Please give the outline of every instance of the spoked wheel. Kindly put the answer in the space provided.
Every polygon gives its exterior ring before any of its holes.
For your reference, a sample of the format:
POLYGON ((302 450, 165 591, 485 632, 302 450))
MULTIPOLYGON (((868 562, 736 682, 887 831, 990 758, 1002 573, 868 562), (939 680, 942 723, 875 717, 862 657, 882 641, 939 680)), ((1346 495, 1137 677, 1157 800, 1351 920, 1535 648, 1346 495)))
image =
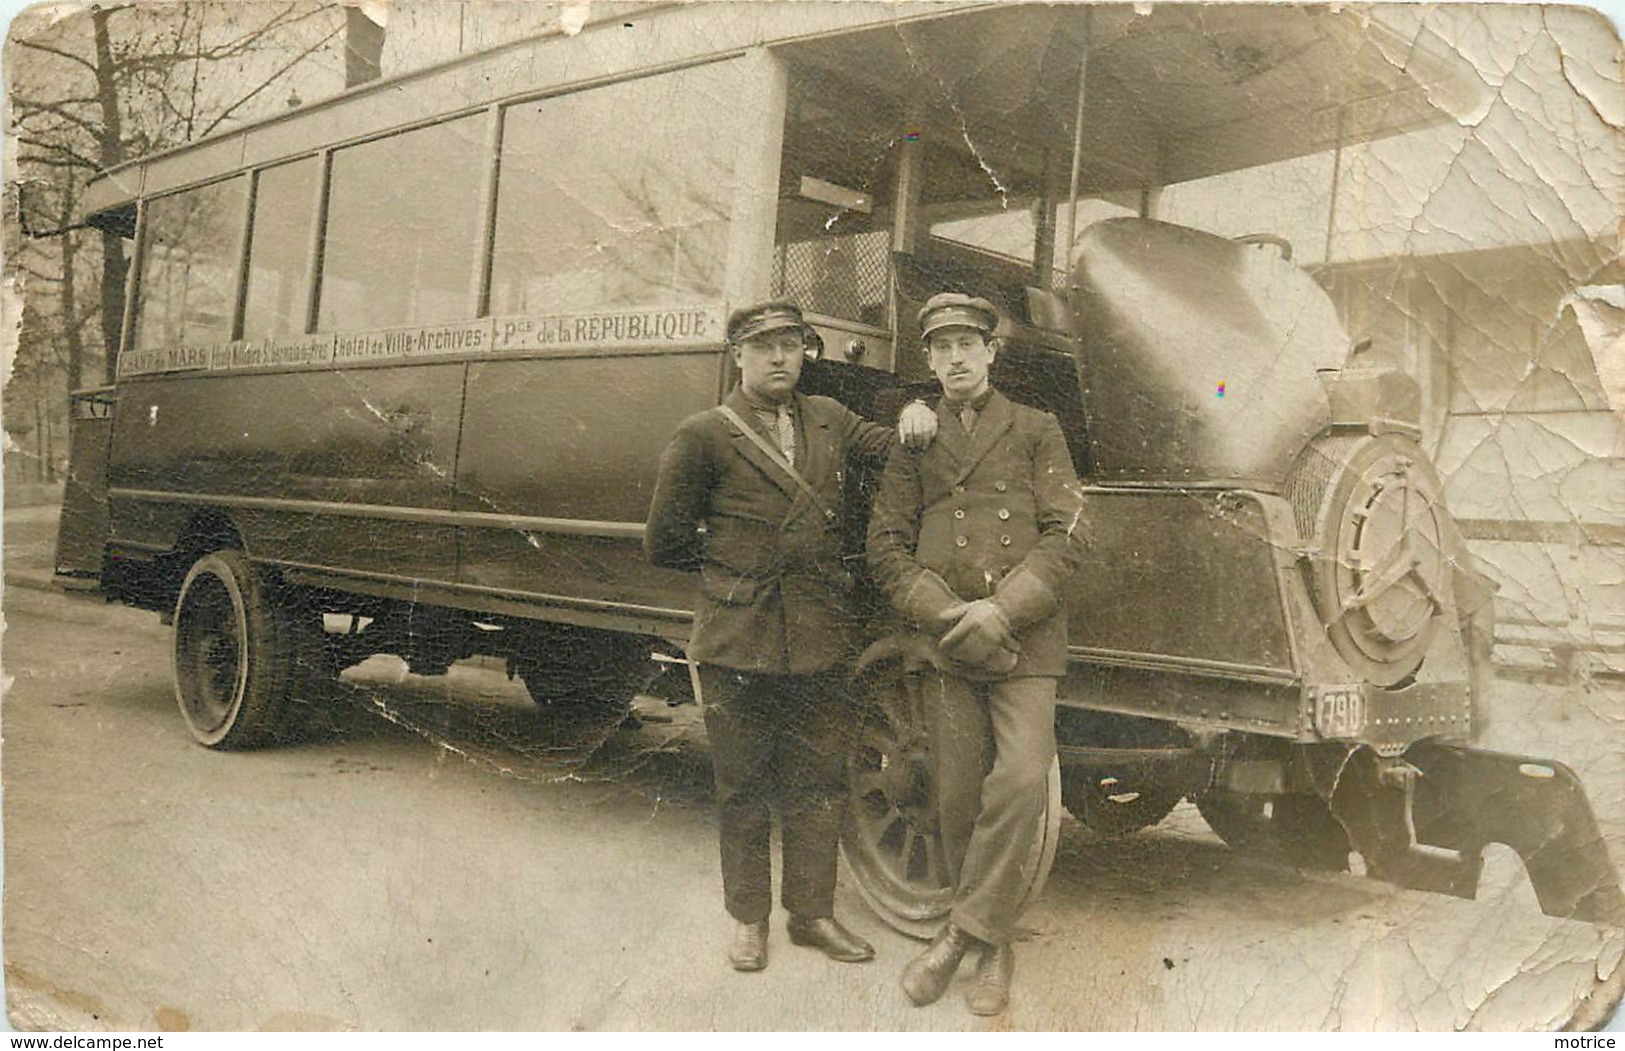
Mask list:
MULTIPOLYGON (((955 889, 948 870, 937 814, 937 798, 932 774, 930 737, 921 688, 933 671, 909 672, 895 662, 877 670, 866 680, 865 709, 848 762, 848 800, 841 849, 860 895, 884 922, 903 933, 923 939, 933 936, 949 914, 955 889)), ((1041 832, 1026 871, 1032 874, 1023 904, 1038 897, 1054 860, 1062 808, 1059 763, 1051 766, 1041 832)))
POLYGON ((1077 820, 1092 832, 1104 836, 1124 835, 1156 824, 1169 814, 1182 797, 1180 791, 1114 772, 1090 768, 1066 770, 1061 785, 1065 805, 1077 820))
POLYGON ((174 619, 174 680, 181 713, 194 739, 218 750, 258 747, 285 734, 288 713, 288 696, 295 677, 300 644, 299 605, 273 594, 271 587, 240 551, 223 550, 207 554, 192 565, 181 587, 174 619))

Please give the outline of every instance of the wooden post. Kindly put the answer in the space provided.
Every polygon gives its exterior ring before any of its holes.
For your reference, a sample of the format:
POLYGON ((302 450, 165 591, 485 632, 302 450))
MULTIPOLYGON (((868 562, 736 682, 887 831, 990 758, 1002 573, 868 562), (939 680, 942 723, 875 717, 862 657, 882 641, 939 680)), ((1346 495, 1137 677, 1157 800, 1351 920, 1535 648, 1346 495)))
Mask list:
POLYGON ((1345 105, 1340 100, 1336 113, 1333 165, 1329 198, 1323 262, 1329 266, 1333 261, 1332 254, 1335 235, 1345 133, 1345 105))
POLYGON ((133 350, 133 343, 137 337, 135 316, 140 294, 141 269, 144 265, 148 235, 146 228, 148 211, 145 201, 138 201, 134 249, 128 262, 124 283, 124 305, 118 345, 108 349, 107 359, 104 365, 107 383, 111 384, 117 380, 117 363, 124 353, 133 350))
POLYGON ((253 171, 248 174, 244 214, 239 234, 236 287, 227 339, 233 341, 243 339, 250 274, 250 257, 255 231, 258 190, 262 171, 253 171))

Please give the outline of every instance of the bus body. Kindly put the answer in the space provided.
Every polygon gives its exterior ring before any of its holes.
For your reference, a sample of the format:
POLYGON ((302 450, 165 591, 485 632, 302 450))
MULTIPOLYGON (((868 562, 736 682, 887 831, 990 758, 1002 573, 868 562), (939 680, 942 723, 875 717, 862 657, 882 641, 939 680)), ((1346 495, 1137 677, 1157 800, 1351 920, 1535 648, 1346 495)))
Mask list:
MULTIPOLYGON (((136 245, 116 388, 80 398, 74 454, 106 465, 66 502, 59 573, 175 619, 177 693, 191 733, 211 747, 247 747, 291 734, 319 676, 386 651, 427 675, 477 653, 505 655, 541 704, 580 704, 649 687, 651 648, 681 654, 694 581, 643 560, 642 528, 659 452, 681 419, 718 402, 732 380, 721 337, 727 308, 776 295, 800 302, 823 341, 803 383, 884 421, 930 378, 907 323, 926 296, 953 287, 991 298, 1003 313, 997 386, 1058 416, 1088 492, 1090 556, 1069 598, 1072 660, 1058 721, 1065 806, 1107 833, 1152 825, 1187 795, 1232 845, 1340 869, 1356 849, 1373 877, 1472 897, 1482 845, 1506 841, 1521 852, 1548 913, 1620 922, 1625 902, 1583 793, 1563 766, 1471 748, 1488 593, 1454 531, 1435 472, 1418 446, 1414 383, 1350 345, 1329 299, 1279 244, 1237 242, 1147 218, 1156 187, 1401 131, 1432 120, 1426 54, 1397 70, 1372 26, 1352 14, 1271 9, 777 3, 655 8, 390 80, 110 171, 90 188, 89 221, 129 231, 136 245), (1074 237, 1085 202, 1140 201, 1074 237), (352 614, 350 634, 326 634, 323 614, 352 614)), ((873 702, 853 770, 848 856, 865 896, 902 928, 931 920, 952 888, 896 822, 933 827, 909 657, 880 638, 857 667, 873 702)))

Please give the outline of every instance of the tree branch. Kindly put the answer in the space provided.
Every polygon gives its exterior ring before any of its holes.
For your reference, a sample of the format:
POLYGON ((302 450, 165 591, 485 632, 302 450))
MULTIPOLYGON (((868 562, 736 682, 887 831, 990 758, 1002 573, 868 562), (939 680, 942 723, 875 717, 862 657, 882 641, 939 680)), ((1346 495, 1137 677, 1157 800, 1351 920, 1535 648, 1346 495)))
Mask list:
POLYGON ((82 158, 56 158, 32 154, 24 154, 19 157, 19 164, 31 164, 60 169, 68 168, 89 170, 94 172, 100 170, 100 165, 88 163, 82 158))
POLYGON ((67 145, 22 135, 18 135, 17 141, 23 145, 56 152, 74 161, 79 165, 94 170, 99 170, 101 166, 95 161, 85 157, 67 145))
POLYGON ((215 62, 236 57, 269 47, 266 38, 325 12, 327 8, 314 8, 291 18, 291 7, 244 34, 232 40, 187 52, 179 39, 163 51, 150 50, 122 52, 113 62, 117 73, 123 75, 159 70, 166 71, 183 62, 215 62))
POLYGON ((26 279, 47 284, 60 284, 63 280, 62 274, 47 274, 26 266, 19 265, 16 270, 26 279))
POLYGON ((230 105, 205 127, 199 137, 205 137, 226 120, 238 109, 269 87, 301 61, 322 48, 340 32, 341 27, 335 29, 326 36, 296 56, 272 74, 257 87, 230 105))
POLYGON ((161 81, 148 89, 157 96, 157 98, 169 115, 177 121, 184 123, 186 116, 172 99, 165 85, 161 81))
POLYGON ((200 58, 212 60, 233 57, 255 50, 258 43, 266 37, 325 13, 327 9, 319 7, 310 8, 302 13, 294 14, 296 5, 291 4, 254 29, 233 40, 216 45, 199 53, 200 58))
MULTIPOLYGON (((100 101, 97 96, 87 96, 65 97, 54 100, 54 105, 98 105, 100 101)), ((46 105, 42 103, 26 103, 13 95, 13 106, 27 104, 46 105)))
POLYGON ((63 108, 63 104, 55 102, 42 102, 14 96, 12 102, 14 107, 21 112, 16 119, 19 124, 31 117, 43 113, 49 113, 79 126, 94 136, 100 136, 101 125, 86 118, 70 112, 63 108))
POLYGON ((93 74, 99 75, 100 72, 96 64, 85 58, 55 47, 31 41, 18 39, 16 43, 20 46, 61 57, 77 63, 89 70, 93 74))

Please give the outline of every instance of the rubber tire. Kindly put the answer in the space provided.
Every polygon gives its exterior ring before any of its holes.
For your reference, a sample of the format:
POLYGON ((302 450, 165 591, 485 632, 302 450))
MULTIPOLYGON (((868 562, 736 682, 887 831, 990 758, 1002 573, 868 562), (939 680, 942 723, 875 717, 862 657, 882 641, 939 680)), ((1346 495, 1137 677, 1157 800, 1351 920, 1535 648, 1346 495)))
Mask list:
POLYGON ((173 678, 180 712, 193 738, 208 748, 238 750, 258 747, 284 737, 288 729, 288 700, 295 678, 300 641, 296 604, 277 594, 241 551, 221 550, 202 556, 189 568, 179 592, 174 617, 173 678), (229 665, 211 671, 206 665, 229 660, 229 665), (230 681, 208 681, 224 673, 230 681))

